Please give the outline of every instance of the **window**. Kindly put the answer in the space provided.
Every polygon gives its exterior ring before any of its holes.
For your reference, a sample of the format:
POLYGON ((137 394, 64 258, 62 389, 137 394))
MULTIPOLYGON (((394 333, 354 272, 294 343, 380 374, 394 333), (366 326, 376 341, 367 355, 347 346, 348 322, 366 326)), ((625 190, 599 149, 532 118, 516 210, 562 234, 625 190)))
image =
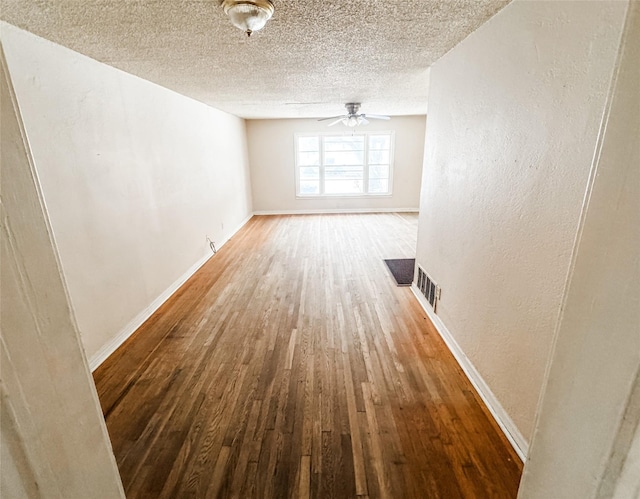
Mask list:
POLYGON ((295 135, 296 151, 296 175, 297 195, 301 197, 385 195, 391 194, 391 185, 393 138, 393 132, 372 132, 336 135, 313 135, 299 134, 295 135))

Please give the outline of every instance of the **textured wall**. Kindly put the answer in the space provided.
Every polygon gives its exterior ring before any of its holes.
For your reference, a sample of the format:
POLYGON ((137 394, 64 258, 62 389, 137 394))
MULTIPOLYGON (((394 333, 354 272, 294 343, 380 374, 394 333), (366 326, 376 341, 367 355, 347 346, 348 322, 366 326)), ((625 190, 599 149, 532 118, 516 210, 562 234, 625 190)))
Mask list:
POLYGON ((310 119, 264 120, 251 120, 247 122, 253 201, 253 207, 256 212, 278 212, 338 210, 389 209, 417 209, 419 204, 421 170, 424 150, 425 116, 394 117, 389 121, 371 120, 370 124, 362 127, 362 131, 395 131, 393 187, 393 196, 357 198, 339 197, 323 199, 296 199, 294 133, 344 133, 347 129, 341 124, 328 128, 327 123, 310 119))
MULTIPOLYGON (((559 497, 594 498, 611 498, 625 457, 632 443, 634 428, 640 424, 640 390, 635 388, 640 370, 640 144, 640 96, 638 84, 640 77, 640 4, 632 2, 621 53, 619 70, 609 104, 606 125, 603 129, 588 191, 588 201, 581 224, 550 369, 520 494, 521 499, 559 497), (627 420, 621 427, 623 415, 627 420)), ((640 468, 636 469, 620 482, 616 497, 639 498, 640 468)))
POLYGON ((3 59, 0 53, 1 138, 0 157, 2 180, 0 187, 0 297, 3 312, 0 316, 0 368, 1 390, 0 419, 0 496, 4 498, 125 498, 95 390, 74 321, 34 170, 24 138, 22 125, 3 59))
POLYGON ((438 314, 525 439, 529 439, 557 320, 590 167, 623 22, 627 2, 537 2, 515 1, 437 62, 432 69, 420 213, 417 260, 443 289, 438 314))
POLYGON ((4 24, 2 38, 59 251, 76 316, 88 356, 93 357, 170 286, 210 251, 205 235, 219 242, 233 232, 251 213, 250 187, 244 121, 4 24))

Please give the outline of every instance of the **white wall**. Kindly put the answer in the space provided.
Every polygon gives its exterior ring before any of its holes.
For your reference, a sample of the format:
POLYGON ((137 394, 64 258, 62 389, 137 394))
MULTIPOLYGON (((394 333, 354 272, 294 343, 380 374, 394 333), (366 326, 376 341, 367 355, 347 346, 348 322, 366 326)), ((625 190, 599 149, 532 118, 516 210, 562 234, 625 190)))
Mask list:
POLYGON ((84 355, 66 291, 35 171, 26 142, 18 108, 0 48, 1 137, 0 142, 0 298, 2 309, 0 316, 0 496, 4 498, 124 498, 124 493, 89 369, 84 355))
POLYGON ((625 14, 626 2, 532 2, 515 0, 432 66, 420 212, 417 260, 443 289, 437 313, 471 369, 479 376, 496 413, 500 415, 522 451, 526 452, 563 294, 595 144, 625 14))
POLYGON ((624 470, 624 456, 632 466, 636 451, 633 446, 634 433, 640 422, 640 388, 637 384, 640 367, 640 141, 640 64, 640 3, 632 2, 618 72, 595 157, 565 298, 551 365, 519 496, 523 499, 564 498, 610 498, 617 488, 617 497, 638 498, 640 484, 638 462, 631 473, 624 470))
POLYGON ((314 198, 304 199, 296 198, 295 173, 294 133, 322 133, 333 132, 342 133, 347 129, 341 124, 328 128, 326 123, 311 119, 251 120, 247 121, 247 127, 253 198, 253 206, 256 213, 279 213, 329 211, 391 210, 396 209, 417 211, 419 203, 421 171, 424 148, 425 116, 394 117, 388 121, 371 120, 370 124, 362 127, 362 131, 395 131, 394 167, 393 178, 393 192, 391 196, 357 198, 314 198))
POLYGON ((94 366, 124 338, 211 252, 205 238, 208 234, 219 245, 252 215, 250 185, 244 121, 3 23, 2 39, 58 248, 85 349, 94 366))

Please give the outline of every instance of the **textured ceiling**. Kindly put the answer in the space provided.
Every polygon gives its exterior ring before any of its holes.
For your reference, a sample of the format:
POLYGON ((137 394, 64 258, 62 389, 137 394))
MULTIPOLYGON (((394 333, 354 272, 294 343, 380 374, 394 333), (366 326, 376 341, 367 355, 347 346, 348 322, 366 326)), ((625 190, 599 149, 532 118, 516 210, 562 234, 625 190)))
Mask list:
POLYGON ((10 23, 105 63, 159 84, 223 110, 247 118, 321 117, 342 114, 345 102, 362 102, 362 112, 394 115, 426 113, 429 66, 509 2, 509 0, 275 0, 275 13, 264 29, 249 38, 231 24, 216 0, 0 0, 0 17, 10 23))

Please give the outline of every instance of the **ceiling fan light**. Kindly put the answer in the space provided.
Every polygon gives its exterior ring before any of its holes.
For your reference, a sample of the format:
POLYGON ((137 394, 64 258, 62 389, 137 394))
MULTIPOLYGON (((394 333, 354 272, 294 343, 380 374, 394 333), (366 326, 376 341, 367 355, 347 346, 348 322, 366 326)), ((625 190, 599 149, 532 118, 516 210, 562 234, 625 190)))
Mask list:
POLYGON ((357 116, 350 116, 346 119, 346 123, 345 124, 349 127, 355 127, 359 125, 359 120, 357 116))
POLYGON ((228 15, 232 24, 245 32, 250 36, 252 32, 262 29, 273 14, 274 10, 274 4, 269 0, 224 0, 223 3, 224 12, 228 15))
POLYGON ((317 121, 335 120, 327 126, 333 126, 341 122, 345 126, 352 128, 362 125, 368 125, 370 122, 368 118, 390 120, 390 116, 377 115, 361 114, 359 113, 360 103, 347 103, 345 106, 347 110, 347 115, 329 117, 320 119, 317 121))

